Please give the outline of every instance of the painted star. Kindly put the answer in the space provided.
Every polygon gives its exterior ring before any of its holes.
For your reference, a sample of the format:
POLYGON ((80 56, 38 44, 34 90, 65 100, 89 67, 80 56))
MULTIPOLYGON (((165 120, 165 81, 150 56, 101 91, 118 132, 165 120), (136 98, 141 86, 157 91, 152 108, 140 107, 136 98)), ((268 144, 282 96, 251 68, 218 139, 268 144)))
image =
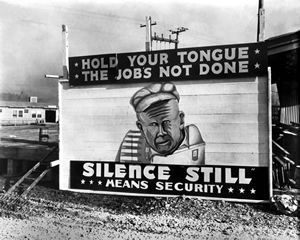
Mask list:
POLYGON ((250 191, 251 191, 251 194, 255 194, 256 190, 252 188, 250 191))
POLYGON ((102 181, 99 180, 98 183, 98 185, 102 185, 102 181))
POLYGON ((259 48, 258 50, 257 48, 254 52, 256 53, 254 54, 259 54, 260 52, 259 48))
POLYGON ((238 189, 240 190, 240 193, 244 193, 245 189, 242 188, 238 189))
POLYGON ((81 181, 81 184, 85 184, 85 180, 83 178, 81 181))
POLYGON ((79 75, 77 74, 76 73, 75 78, 78 79, 79 75))
POLYGON ((234 190, 231 186, 230 188, 228 188, 229 193, 233 193, 233 189, 234 190))
POLYGON ((75 67, 79 67, 77 66, 79 65, 76 61, 75 66, 75 67))
POLYGON ((93 180, 92 180, 89 181, 91 186, 93 184, 93 180))
POLYGON ((259 68, 260 66, 260 64, 256 63, 255 65, 255 69, 259 68))

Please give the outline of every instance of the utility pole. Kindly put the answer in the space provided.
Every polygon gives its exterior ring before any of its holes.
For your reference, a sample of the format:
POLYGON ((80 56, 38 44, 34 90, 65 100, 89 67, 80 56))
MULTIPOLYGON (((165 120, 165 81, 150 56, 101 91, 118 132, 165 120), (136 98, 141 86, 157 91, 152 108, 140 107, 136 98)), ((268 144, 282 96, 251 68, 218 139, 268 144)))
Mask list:
POLYGON ((61 79, 59 80, 65 79, 63 80, 68 80, 69 76, 69 53, 68 36, 68 28, 66 25, 62 25, 62 49, 63 57, 62 61, 63 67, 63 75, 45 75, 46 78, 61 79))
POLYGON ((258 17, 257 34, 257 42, 265 41, 264 40, 265 24, 265 13, 264 4, 264 0, 259 0, 258 13, 258 17))
POLYGON ((62 43, 63 61, 63 78, 67 80, 69 77, 69 53, 68 36, 68 27, 66 25, 62 25, 62 43))
POLYGON ((145 25, 141 24, 140 27, 146 27, 146 41, 145 45, 146 47, 146 51, 152 51, 152 26, 157 24, 155 23, 157 22, 152 23, 151 21, 151 17, 149 16, 150 17, 146 17, 146 23, 145 25))
POLYGON ((180 33, 185 31, 189 29, 188 28, 181 27, 179 28, 175 29, 177 30, 171 30, 169 31, 173 34, 176 34, 175 43, 175 49, 179 48, 178 47, 178 43, 179 43, 178 37, 180 33))
POLYGON ((146 51, 152 51, 152 42, 153 40, 156 41, 164 42, 173 43, 175 44, 175 49, 179 48, 178 47, 179 40, 178 39, 179 33, 186 31, 188 28, 181 27, 176 29, 177 30, 171 30, 169 31, 173 34, 176 34, 176 38, 172 40, 170 35, 169 38, 164 38, 163 33, 160 38, 155 32, 153 37, 152 34, 152 26, 157 24, 154 21, 152 24, 151 18, 152 17, 148 16, 146 18, 146 24, 140 24, 140 27, 146 27, 146 51))

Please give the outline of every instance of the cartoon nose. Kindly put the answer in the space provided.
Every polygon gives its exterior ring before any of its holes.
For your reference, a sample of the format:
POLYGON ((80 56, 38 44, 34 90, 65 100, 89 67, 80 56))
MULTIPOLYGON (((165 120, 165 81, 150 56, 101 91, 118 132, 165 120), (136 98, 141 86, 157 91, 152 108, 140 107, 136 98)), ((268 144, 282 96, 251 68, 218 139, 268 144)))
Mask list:
POLYGON ((160 137, 166 135, 166 133, 162 125, 159 125, 158 128, 158 132, 157 136, 160 137))

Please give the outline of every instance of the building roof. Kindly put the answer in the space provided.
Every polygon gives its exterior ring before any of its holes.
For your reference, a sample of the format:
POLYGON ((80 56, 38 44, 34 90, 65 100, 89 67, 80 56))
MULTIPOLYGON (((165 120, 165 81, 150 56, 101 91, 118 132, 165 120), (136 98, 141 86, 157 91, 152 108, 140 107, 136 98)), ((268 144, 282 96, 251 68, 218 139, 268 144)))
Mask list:
POLYGON ((296 37, 297 39, 297 34, 299 37, 300 31, 300 30, 297 30, 297 31, 286 33, 272 37, 267 39, 269 41, 278 40, 276 39, 290 38, 294 38, 296 37))
POLYGON ((280 35, 267 39, 266 41, 268 45, 268 55, 271 55, 279 53, 284 52, 291 50, 298 49, 300 48, 300 30, 297 31, 288 33, 280 35))
POLYGON ((48 108, 55 109, 59 108, 54 104, 48 103, 41 103, 29 102, 25 102, 7 101, 0 101, 0 107, 17 108, 48 108))

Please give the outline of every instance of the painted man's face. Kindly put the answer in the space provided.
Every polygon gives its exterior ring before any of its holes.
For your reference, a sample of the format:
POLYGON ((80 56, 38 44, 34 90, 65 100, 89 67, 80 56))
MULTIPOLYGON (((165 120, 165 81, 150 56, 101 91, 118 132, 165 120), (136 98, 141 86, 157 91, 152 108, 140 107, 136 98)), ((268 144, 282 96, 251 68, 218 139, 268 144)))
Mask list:
POLYGON ((155 105, 142 112, 137 115, 138 119, 137 124, 148 144, 157 152, 164 155, 172 154, 179 146, 183 140, 184 136, 184 113, 180 111, 179 112, 178 103, 176 100, 170 100, 155 105))

